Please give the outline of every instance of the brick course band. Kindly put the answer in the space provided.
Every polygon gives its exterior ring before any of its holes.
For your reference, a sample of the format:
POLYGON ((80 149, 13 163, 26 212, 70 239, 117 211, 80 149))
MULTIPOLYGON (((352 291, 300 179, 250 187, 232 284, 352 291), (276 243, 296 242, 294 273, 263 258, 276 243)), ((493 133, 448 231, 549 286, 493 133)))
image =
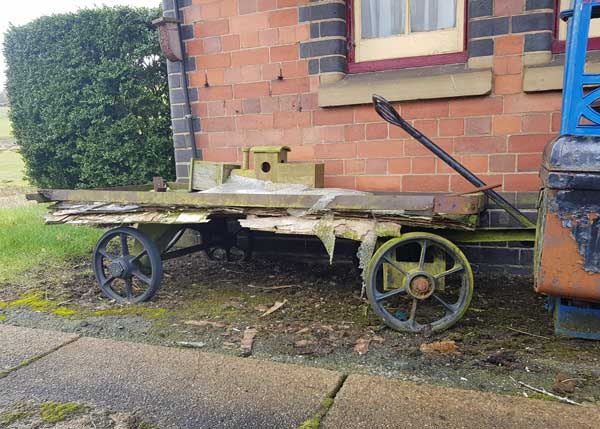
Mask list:
POLYGON ((494 5, 493 0, 469 0, 468 9, 468 15, 470 19, 488 16, 493 16, 494 5))
MULTIPOLYGON (((173 137, 174 152, 176 167, 177 180, 187 180, 189 175, 188 170, 189 161, 193 156, 193 151, 190 145, 192 140, 188 128, 188 120, 186 117, 185 95, 183 85, 184 78, 182 62, 172 62, 167 60, 167 67, 169 86, 170 90, 169 95, 171 107, 171 118, 173 137)), ((175 6, 174 0, 163 0, 163 15, 166 17, 176 17, 175 6)), ((182 40, 190 40, 194 38, 194 30, 192 25, 182 25, 181 30, 182 40)), ((196 69, 195 58, 185 58, 185 67, 188 72, 196 69)), ((198 101, 198 92, 197 88, 190 88, 188 91, 188 98, 190 102, 194 102, 198 101)), ((192 4, 192 0, 179 0, 180 11, 192 4)), ((193 121, 194 132, 200 131, 200 123, 197 119, 193 121)))
POLYGON ((324 4, 317 4, 299 8, 299 21, 301 22, 325 20, 335 18, 346 20, 346 8, 344 4, 339 2, 335 2, 324 2, 324 4))
POLYGON ((553 0, 527 0, 525 10, 529 11, 533 10, 546 9, 553 9, 555 4, 553 0))
POLYGON ((299 8, 299 23, 306 22, 310 23, 310 41, 300 43, 300 57, 309 59, 309 74, 314 75, 329 73, 347 73, 347 39, 346 6, 338 0, 328 0, 299 8))

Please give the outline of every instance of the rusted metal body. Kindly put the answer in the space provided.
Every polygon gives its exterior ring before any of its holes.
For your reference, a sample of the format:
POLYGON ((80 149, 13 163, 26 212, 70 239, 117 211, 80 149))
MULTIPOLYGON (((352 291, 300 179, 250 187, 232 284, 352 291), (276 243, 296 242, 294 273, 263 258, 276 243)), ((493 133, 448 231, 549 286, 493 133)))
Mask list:
POLYGON ((536 291, 546 295, 589 301, 600 302, 600 245, 599 234, 600 192, 593 192, 549 189, 544 191, 541 214, 539 240, 539 262, 536 279, 536 291))
POLYGON ((536 291, 550 296, 596 302, 600 303, 600 145, 597 138, 585 136, 561 136, 550 143, 545 150, 542 166, 541 175, 544 187, 540 201, 538 241, 537 245, 538 263, 536 267, 536 291))
POLYGON ((540 175, 543 188, 540 200, 538 220, 538 237, 536 245, 536 291, 549 296, 549 308, 554 314, 555 333, 583 338, 600 340, 600 238, 599 234, 600 200, 600 114, 597 109, 597 102, 600 97, 598 86, 600 75, 586 73, 587 46, 591 19, 600 17, 600 0, 573 0, 573 9, 561 14, 562 19, 568 22, 567 50, 564 75, 561 135, 546 146, 544 153, 540 175))

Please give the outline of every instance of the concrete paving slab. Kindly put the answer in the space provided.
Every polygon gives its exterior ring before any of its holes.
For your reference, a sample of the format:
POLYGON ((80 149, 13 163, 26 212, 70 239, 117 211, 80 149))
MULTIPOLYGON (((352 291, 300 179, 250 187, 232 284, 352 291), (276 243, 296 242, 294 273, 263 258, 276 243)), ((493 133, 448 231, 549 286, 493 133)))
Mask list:
POLYGON ((32 358, 48 352, 78 337, 76 335, 24 328, 7 325, 0 325, 0 372, 11 369, 32 358))
POLYGON ((332 371, 203 353, 195 351, 87 338, 83 338, 0 380, 0 405, 33 398, 39 401, 71 401, 89 403, 117 410, 129 411, 141 409, 144 416, 155 419, 160 428, 295 428, 315 413, 324 397, 340 382, 341 374, 332 371))
POLYGON ((600 409, 593 407, 581 407, 545 401, 505 396, 426 385, 420 385, 377 377, 350 375, 338 393, 334 404, 325 418, 322 428, 358 428, 493 428, 597 428, 600 420, 600 409))

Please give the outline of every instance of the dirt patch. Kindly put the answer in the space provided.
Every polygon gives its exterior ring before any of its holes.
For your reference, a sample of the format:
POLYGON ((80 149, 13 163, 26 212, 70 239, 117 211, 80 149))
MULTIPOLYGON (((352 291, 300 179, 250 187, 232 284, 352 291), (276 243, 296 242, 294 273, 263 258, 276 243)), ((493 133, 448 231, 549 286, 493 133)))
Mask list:
POLYGON ((121 307, 101 296, 87 260, 70 261, 67 266, 58 268, 38 267, 16 282, 0 286, 0 300, 9 301, 17 299, 34 289, 46 299, 71 310, 68 315, 62 316, 24 306, 8 306, 0 311, 5 323, 31 327, 41 327, 105 338, 114 338, 172 346, 182 343, 193 343, 203 350, 243 356, 241 344, 244 333, 249 327, 258 330, 252 346, 253 357, 316 366, 350 372, 360 372, 470 389, 522 395, 526 391, 510 378, 550 390, 559 372, 577 380, 577 385, 569 396, 583 402, 600 401, 600 343, 553 337, 551 316, 544 309, 544 299, 533 292, 531 279, 478 276, 471 308, 463 319, 451 330, 428 337, 395 332, 384 326, 361 297, 361 283, 359 271, 349 264, 319 265, 277 260, 256 259, 248 263, 232 264, 212 261, 201 254, 166 262, 164 286, 151 303, 121 307), (453 343, 452 353, 428 353, 422 351, 422 345, 436 342, 453 343), (270 314, 263 316, 272 305, 286 302, 270 314), (534 336, 509 329, 514 328, 534 336))

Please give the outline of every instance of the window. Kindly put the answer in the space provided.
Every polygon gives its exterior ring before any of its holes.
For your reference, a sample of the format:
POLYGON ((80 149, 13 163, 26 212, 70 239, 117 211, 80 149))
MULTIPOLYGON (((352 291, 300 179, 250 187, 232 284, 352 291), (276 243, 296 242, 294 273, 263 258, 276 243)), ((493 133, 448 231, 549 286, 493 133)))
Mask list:
POLYGON ((354 52, 353 62, 358 63, 384 60, 408 58, 463 52, 465 45, 465 0, 354 0, 353 20, 354 52))
MULTIPOLYGON (((563 42, 566 40, 567 30, 567 24, 559 18, 559 13, 557 13, 558 25, 558 40, 563 42)), ((600 37, 600 19, 593 19, 591 22, 589 36, 591 38, 596 38, 600 37)), ((559 12, 566 10, 571 8, 571 0, 559 0, 559 12)))

